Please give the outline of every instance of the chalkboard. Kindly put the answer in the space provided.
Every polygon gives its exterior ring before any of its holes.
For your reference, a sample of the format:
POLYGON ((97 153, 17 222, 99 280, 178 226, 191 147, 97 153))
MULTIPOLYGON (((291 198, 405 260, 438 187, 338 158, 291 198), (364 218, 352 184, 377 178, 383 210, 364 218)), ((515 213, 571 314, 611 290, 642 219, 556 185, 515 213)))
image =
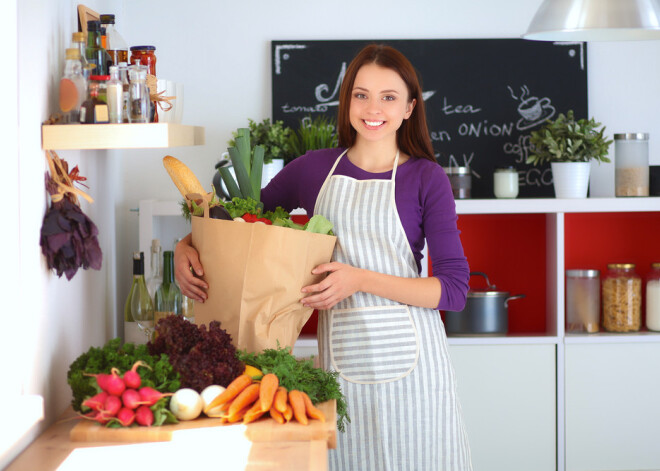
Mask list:
POLYGON ((429 129, 438 162, 444 167, 469 165, 472 175, 472 198, 493 198, 493 172, 495 168, 513 166, 519 171, 520 197, 554 197, 550 165, 534 167, 525 163, 529 150, 529 132, 543 125, 546 120, 572 109, 579 118, 588 118, 586 42, 559 43, 509 39, 440 39, 436 40, 310 41, 273 41, 271 46, 272 58, 272 117, 296 129, 302 118, 321 114, 336 118, 339 87, 347 66, 358 51, 371 42, 391 45, 406 55, 416 69, 422 82, 429 129))

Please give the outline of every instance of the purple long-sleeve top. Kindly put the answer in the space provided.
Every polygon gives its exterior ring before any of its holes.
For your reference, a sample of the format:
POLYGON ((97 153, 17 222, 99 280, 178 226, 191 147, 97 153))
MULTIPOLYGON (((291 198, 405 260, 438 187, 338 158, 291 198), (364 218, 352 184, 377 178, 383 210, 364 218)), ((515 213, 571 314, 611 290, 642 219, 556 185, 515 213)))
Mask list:
MULTIPOLYGON (((395 201, 402 224, 420 272, 425 238, 432 261, 432 274, 441 281, 442 293, 437 309, 459 311, 464 307, 469 286, 469 268, 460 239, 454 200, 449 180, 441 166, 426 159, 412 157, 397 168, 395 186, 395 201)), ((333 164, 344 149, 334 148, 307 152, 284 167, 261 192, 261 199, 266 210, 272 210, 281 205, 287 212, 302 207, 309 216, 313 215, 317 196, 333 164)), ((390 179, 393 172, 371 173, 357 167, 344 154, 333 174, 348 176, 359 180, 372 179, 390 179)))

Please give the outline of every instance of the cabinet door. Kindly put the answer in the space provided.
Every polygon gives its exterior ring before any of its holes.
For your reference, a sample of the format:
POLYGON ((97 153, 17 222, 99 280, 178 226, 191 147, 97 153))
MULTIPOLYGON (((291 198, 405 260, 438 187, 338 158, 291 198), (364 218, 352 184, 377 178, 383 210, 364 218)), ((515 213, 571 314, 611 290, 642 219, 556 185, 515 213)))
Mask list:
POLYGON ((531 471, 556 470, 556 345, 452 345, 450 350, 458 384, 458 390, 471 448, 474 471, 531 471))
POLYGON ((660 436, 660 343, 641 343, 601 344, 566 344, 565 356, 566 372, 566 467, 568 471, 587 470, 660 469, 660 448, 657 443, 660 436))

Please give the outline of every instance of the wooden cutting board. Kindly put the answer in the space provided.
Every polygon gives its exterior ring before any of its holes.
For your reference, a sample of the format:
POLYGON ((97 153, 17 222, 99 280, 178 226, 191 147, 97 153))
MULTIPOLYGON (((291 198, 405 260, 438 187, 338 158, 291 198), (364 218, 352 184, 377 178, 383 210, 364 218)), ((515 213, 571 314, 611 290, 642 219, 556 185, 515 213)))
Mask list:
POLYGON ((172 424, 155 427, 132 426, 127 428, 109 428, 90 420, 82 420, 71 429, 70 436, 71 441, 98 442, 120 442, 127 443, 171 441, 177 433, 187 430, 209 427, 228 427, 243 428, 245 437, 253 442, 311 441, 316 440, 326 441, 329 448, 336 449, 336 400, 332 400, 316 405, 326 416, 326 423, 315 420, 310 420, 307 426, 294 421, 281 425, 269 417, 261 419, 246 426, 241 424, 221 424, 220 419, 203 417, 190 421, 182 421, 177 424, 172 424))

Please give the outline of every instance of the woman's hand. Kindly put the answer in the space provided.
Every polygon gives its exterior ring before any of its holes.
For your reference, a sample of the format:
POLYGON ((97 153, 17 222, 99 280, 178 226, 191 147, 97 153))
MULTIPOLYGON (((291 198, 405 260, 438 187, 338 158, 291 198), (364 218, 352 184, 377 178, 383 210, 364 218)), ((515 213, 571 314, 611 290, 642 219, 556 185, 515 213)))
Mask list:
POLYGON ((204 302, 207 297, 207 293, 208 285, 202 279, 195 276, 203 276, 203 270, 198 253, 195 248, 191 246, 191 238, 190 234, 176 244, 174 255, 175 276, 184 295, 198 302, 204 302))
POLYGON ((317 266, 312 270, 312 274, 316 274, 327 273, 328 274, 321 282, 303 287, 301 292, 310 294, 301 300, 302 305, 316 309, 326 310, 331 308, 344 299, 360 290, 360 284, 366 270, 357 268, 337 262, 331 262, 317 266))

